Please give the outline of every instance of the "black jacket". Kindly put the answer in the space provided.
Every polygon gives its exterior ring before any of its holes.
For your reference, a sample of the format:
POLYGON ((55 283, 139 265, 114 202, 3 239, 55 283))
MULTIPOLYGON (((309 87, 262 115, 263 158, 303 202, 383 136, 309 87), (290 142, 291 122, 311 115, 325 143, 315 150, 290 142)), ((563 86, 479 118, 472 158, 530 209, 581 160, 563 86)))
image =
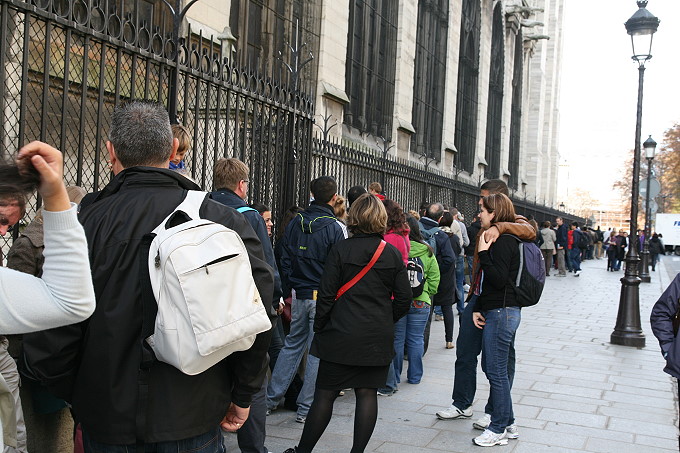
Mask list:
POLYGON ((347 365, 378 366, 390 363, 394 355, 394 323, 407 313, 413 295, 401 254, 397 248, 388 243, 374 266, 364 277, 335 302, 335 297, 338 290, 366 266, 375 252, 382 237, 378 235, 357 234, 334 245, 328 256, 321 281, 317 302, 314 330, 315 334, 311 350, 312 354, 324 360, 347 365))
MULTIPOLYGON (((281 295, 282 297, 281 283, 272 245, 268 234, 266 225, 261 215, 255 210, 250 209, 241 213, 248 221, 261 242, 266 262, 274 270, 274 291, 270 315, 275 317, 281 295)), ((243 207, 248 207, 247 203, 235 193, 229 189, 223 188, 210 193, 210 198, 220 203, 237 210, 243 207)))
MULTIPOLYGON (((456 267, 454 262, 454 265, 449 267, 448 271, 444 273, 440 271, 440 282, 436 293, 432 300, 434 306, 448 306, 452 305, 457 301, 456 280, 456 267)), ((453 250, 454 243, 460 243, 458 236, 452 233, 446 233, 453 250)))
POLYGON ((666 360, 666 364, 664 371, 674 377, 680 379, 680 342, 673 331, 673 323, 672 319, 678 310, 678 306, 680 297, 680 274, 678 274, 653 306, 650 318, 651 327, 654 335, 658 339, 662 354, 666 360))
POLYGON ((520 261, 518 243, 516 239, 509 235, 503 234, 492 244, 489 250, 478 252, 481 267, 483 272, 482 289, 474 308, 475 312, 490 310, 503 307, 513 307, 518 306, 515 295, 514 284, 518 274, 520 261))
POLYGON ((568 247, 568 229, 567 225, 563 223, 562 225, 558 226, 556 233, 556 247, 558 246, 563 248, 566 250, 568 247))
MULTIPOLYGON (((141 354, 140 335, 142 319, 140 277, 140 242, 143 236, 153 230, 185 198, 187 189, 199 190, 197 185, 173 171, 148 167, 134 167, 121 172, 79 213, 87 238, 97 305, 92 318, 82 323, 24 337, 24 346, 30 368, 61 397, 72 403, 76 417, 94 440, 109 444, 135 444, 135 418, 137 413, 138 375, 141 354)), ((218 426, 231 402, 243 407, 249 406, 253 393, 259 390, 267 367, 266 353, 271 333, 260 334, 251 349, 234 354, 201 374, 190 376, 165 363, 155 361, 150 369, 145 443, 183 439, 208 432, 218 426)), ((254 278, 263 300, 270 299, 273 292, 273 276, 271 268, 265 263, 260 242, 245 218, 232 209, 206 198, 200 209, 201 217, 220 223, 236 231, 241 237, 248 250, 254 278)))
POLYGON ((324 203, 313 202, 310 206, 291 220, 284 233, 282 251, 280 272, 286 288, 295 289, 297 299, 312 299, 314 291, 318 290, 326 259, 333 245, 347 237, 346 229, 336 218, 331 206, 324 203))
POLYGON ((476 244, 476 240, 478 233, 481 229, 481 223, 478 219, 477 221, 471 223, 471 225, 467 227, 467 233, 470 240, 469 245, 465 248, 465 252, 466 256, 473 256, 475 251, 476 244))
MULTIPOLYGON (((436 243, 436 256, 440 271, 440 275, 448 275, 451 267, 455 266, 456 259, 448 235, 439 229, 434 235, 436 243)), ((421 230, 429 230, 440 227, 439 226, 438 222, 427 217, 422 217, 419 221, 421 230)))

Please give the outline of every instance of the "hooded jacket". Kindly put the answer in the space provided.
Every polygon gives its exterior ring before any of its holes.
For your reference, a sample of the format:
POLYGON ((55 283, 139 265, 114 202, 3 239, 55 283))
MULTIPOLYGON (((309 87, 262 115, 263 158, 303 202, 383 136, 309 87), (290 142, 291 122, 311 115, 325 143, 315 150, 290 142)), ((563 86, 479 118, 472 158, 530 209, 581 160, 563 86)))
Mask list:
POLYGON ((285 286, 296 290, 296 299, 314 299, 314 292, 318 290, 326 259, 333 245, 347 237, 346 227, 335 217, 333 209, 330 205, 313 201, 311 205, 304 211, 298 214, 287 226, 283 237, 283 246, 280 271, 285 286))
MULTIPOLYGON (((142 296, 140 262, 147 262, 140 249, 142 237, 151 231, 181 203, 188 190, 200 190, 196 184, 172 170, 148 167, 133 167, 119 172, 100 193, 88 195, 83 201, 79 217, 87 236, 96 301, 95 313, 85 322, 24 336, 24 350, 30 370, 58 396, 72 403, 74 412, 91 438, 98 442, 117 445, 135 443, 137 407, 139 388, 138 375, 141 359, 142 296)), ((224 416, 231 402, 241 407, 248 407, 254 393, 260 389, 267 369, 266 353, 271 335, 270 331, 258 335, 250 350, 234 353, 206 371, 194 376, 187 375, 170 365, 155 360, 149 371, 147 416, 144 442, 149 443, 179 440, 203 434, 215 428, 224 416)), ((247 249, 255 282, 264 301, 273 295, 273 272, 265 262, 260 242, 245 218, 233 209, 206 198, 198 211, 201 217, 224 225, 238 233, 247 249)))
POLYGON ((672 319, 677 311, 680 297, 680 274, 678 274, 660 297, 653 307, 650 318, 651 328, 656 338, 658 339, 662 354, 666 360, 666 364, 664 371, 674 377, 680 379, 680 342, 678 342, 677 337, 673 332, 673 326, 672 319))
POLYGON ((432 297, 437 293, 440 280, 440 271, 436 257, 431 252, 430 247, 420 242, 410 241, 411 246, 408 258, 419 257, 423 263, 423 267, 425 279, 425 284, 422 293, 413 299, 430 305, 432 297))

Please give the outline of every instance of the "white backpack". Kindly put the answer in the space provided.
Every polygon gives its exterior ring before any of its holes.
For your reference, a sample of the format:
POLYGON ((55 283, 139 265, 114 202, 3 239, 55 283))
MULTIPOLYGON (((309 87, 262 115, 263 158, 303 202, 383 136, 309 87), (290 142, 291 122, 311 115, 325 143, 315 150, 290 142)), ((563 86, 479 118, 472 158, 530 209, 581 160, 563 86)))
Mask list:
POLYGON ((190 376, 203 372, 234 352, 246 350, 252 346, 258 333, 269 330, 272 326, 253 279, 247 251, 239 235, 227 227, 199 217, 199 209, 206 196, 206 192, 188 191, 185 200, 152 232, 156 234, 150 247, 148 263, 151 286, 158 308, 153 334, 146 339, 159 360, 172 365, 190 376), (192 220, 167 229, 166 224, 178 210, 184 212, 192 220))

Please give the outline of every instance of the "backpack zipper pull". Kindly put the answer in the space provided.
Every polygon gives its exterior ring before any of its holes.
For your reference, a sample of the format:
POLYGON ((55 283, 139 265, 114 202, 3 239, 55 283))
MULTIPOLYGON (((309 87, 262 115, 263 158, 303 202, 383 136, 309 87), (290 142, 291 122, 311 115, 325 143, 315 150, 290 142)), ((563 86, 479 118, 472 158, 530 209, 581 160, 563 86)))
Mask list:
POLYGON ((208 265, 203 266, 205 267, 206 274, 209 275, 208 265))
POLYGON ((157 254, 155 258, 155 266, 156 268, 160 268, 161 267, 161 263, 160 254, 158 251, 157 254))

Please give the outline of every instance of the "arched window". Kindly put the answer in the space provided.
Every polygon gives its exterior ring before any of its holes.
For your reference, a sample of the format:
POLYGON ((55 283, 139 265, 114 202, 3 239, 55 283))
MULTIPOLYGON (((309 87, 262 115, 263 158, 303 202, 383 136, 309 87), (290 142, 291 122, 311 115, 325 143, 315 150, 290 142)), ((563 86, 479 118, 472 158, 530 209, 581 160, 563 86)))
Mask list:
POLYGON ((394 106, 397 15, 398 2, 391 0, 351 0, 350 5, 346 71, 346 91, 350 100, 344 116, 345 123, 362 131, 390 139, 391 135, 394 106))
POLYGON ((481 16, 480 0, 463 0, 462 11, 459 66, 458 73, 457 96, 455 131, 454 143, 458 152, 456 166, 470 172, 473 172, 477 135, 476 135, 478 107, 479 50, 480 44, 481 16))
POLYGON ((509 170, 510 174, 509 181, 509 188, 518 189, 519 181, 519 168, 521 136, 522 100, 523 59, 523 43, 522 34, 521 32, 516 36, 514 58, 514 64, 512 86, 512 97, 509 154, 509 170))
POLYGON ((418 12, 414 87, 413 108, 413 120, 416 132, 412 138, 412 147, 418 152, 424 152, 429 157, 439 159, 441 154, 445 84, 448 23, 448 0, 419 0, 418 12))
POLYGON ((485 158, 487 162, 485 177, 489 179, 499 178, 500 169, 501 138, 502 116, 503 93, 504 71, 504 32, 501 5, 499 2, 494 10, 493 19, 491 49, 491 62, 487 116, 485 158))

